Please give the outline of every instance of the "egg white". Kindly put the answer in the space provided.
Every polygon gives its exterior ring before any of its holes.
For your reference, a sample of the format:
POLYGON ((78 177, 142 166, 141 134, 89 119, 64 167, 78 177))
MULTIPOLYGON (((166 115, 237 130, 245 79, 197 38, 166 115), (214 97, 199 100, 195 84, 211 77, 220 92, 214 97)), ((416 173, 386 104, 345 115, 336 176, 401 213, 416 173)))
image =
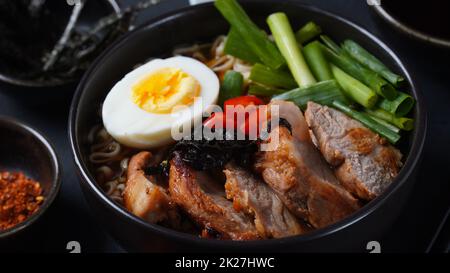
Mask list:
POLYGON ((103 104, 102 115, 104 127, 111 136, 120 143, 130 147, 139 148, 152 148, 168 144, 174 141, 171 135, 171 128, 176 124, 183 124, 201 116, 203 111, 217 102, 220 85, 219 80, 215 73, 204 64, 192 58, 178 56, 165 59, 155 59, 137 68, 130 72, 118 82, 114 86, 108 94, 103 104), (201 87, 199 96, 203 100, 197 100, 186 109, 176 113, 176 115, 150 113, 142 109, 132 101, 132 86, 140 81, 155 71, 166 67, 179 68, 196 79, 201 87))

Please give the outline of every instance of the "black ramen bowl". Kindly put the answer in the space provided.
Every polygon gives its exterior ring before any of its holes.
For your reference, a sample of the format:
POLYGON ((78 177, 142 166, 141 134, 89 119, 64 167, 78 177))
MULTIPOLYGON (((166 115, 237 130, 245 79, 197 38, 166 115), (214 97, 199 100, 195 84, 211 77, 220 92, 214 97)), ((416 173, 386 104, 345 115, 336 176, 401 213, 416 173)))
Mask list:
POLYGON ((20 234, 40 218, 50 206, 59 192, 60 186, 60 165, 56 154, 50 143, 39 133, 30 127, 10 118, 0 116, 0 171, 18 171, 22 172, 28 177, 40 182, 43 192, 44 200, 37 212, 21 223, 9 229, 0 232, 0 246, 4 243, 12 243, 16 235, 20 234))
POLYGON ((415 178, 415 171, 420 158, 425 137, 426 125, 426 117, 421 96, 416 88, 411 76, 405 66, 387 46, 367 31, 347 20, 323 11, 297 3, 273 1, 251 1, 243 3, 243 7, 257 24, 264 27, 266 17, 273 12, 282 11, 288 15, 294 27, 298 27, 312 19, 322 27, 325 33, 338 40, 352 38, 377 55, 387 65, 407 78, 407 88, 417 100, 414 111, 416 129, 405 138, 402 150, 406 158, 404 166, 395 181, 383 194, 352 215, 335 224, 305 235, 279 239, 239 242, 204 239, 146 222, 130 213, 126 209, 107 197, 94 178, 93 172, 89 169, 88 158, 89 148, 87 138, 89 130, 94 126, 100 105, 114 84, 118 81, 136 65, 143 62, 153 56, 168 56, 174 47, 213 40, 216 36, 227 33, 229 26, 212 4, 206 4, 182 9, 162 16, 147 23, 125 36, 100 56, 83 78, 74 97, 69 120, 69 135, 76 166, 79 172, 81 186, 96 218, 122 246, 131 251, 277 251, 304 252, 366 251, 366 246, 369 241, 376 240, 391 226, 401 210, 415 178))

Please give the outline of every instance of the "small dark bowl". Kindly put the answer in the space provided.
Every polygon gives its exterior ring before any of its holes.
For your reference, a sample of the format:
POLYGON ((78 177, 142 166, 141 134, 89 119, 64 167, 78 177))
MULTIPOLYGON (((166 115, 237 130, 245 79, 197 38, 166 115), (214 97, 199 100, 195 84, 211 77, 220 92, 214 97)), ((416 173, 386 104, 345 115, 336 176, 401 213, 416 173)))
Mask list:
MULTIPOLYGON (((116 1, 117 0, 105 0, 103 1, 88 1, 81 12, 77 25, 84 29, 92 28, 92 26, 100 17, 105 16, 113 12, 117 14, 120 12, 120 8, 116 1)), ((75 82, 79 79, 77 78, 40 80, 26 79, 11 74, 0 70, 0 80, 8 84, 15 86, 39 88, 54 88, 51 90, 56 91, 57 87, 75 82)), ((70 1, 66 2, 67 7, 59 5, 55 5, 56 10, 52 11, 59 14, 60 24, 65 26, 66 25, 71 13, 70 1)), ((76 1, 72 1, 72 3, 76 3, 76 1)))
MULTIPOLYGON (((436 46, 442 48, 450 49, 450 40, 438 37, 416 29, 406 24, 398 19, 397 15, 392 13, 385 9, 383 5, 383 1, 381 1, 380 4, 371 5, 376 14, 386 23, 398 31, 423 43, 430 45, 436 46)), ((423 20, 427 20, 425 16, 423 20)), ((417 20, 421 20, 419 17, 417 20)), ((446 25, 442 27, 447 27, 446 25)))
MULTIPOLYGON (((69 108, 68 107, 79 80, 79 77, 64 79, 49 79, 44 81, 40 81, 31 79, 25 79, 14 74, 8 73, 4 71, 0 71, 0 92, 17 101, 26 107, 33 107, 39 109, 45 105, 53 105, 50 109, 55 112, 69 108)), ((82 14, 80 16, 78 25, 80 28, 89 29, 100 16, 104 16, 112 12, 116 13, 120 12, 120 8, 115 0, 105 0, 101 1, 88 1, 87 5, 83 8, 82 14)), ((62 10, 59 16, 66 19, 70 14, 71 7, 64 1, 58 5, 67 5, 67 10, 62 10)), ((65 21, 61 21, 61 24, 65 24, 65 21)), ((74 4, 76 1, 72 1, 74 4)))
POLYGON ((69 121, 69 135, 76 166, 80 175, 80 184, 96 218, 126 249, 134 251, 270 251, 308 252, 327 251, 366 251, 366 244, 373 240, 379 240, 385 231, 392 226, 400 211, 414 182, 416 166, 419 162, 425 138, 426 124, 426 116, 422 99, 406 67, 388 47, 369 32, 347 20, 332 14, 294 2, 274 0, 270 1, 247 1, 243 3, 244 8, 255 22, 261 26, 266 26, 265 20, 268 14, 279 11, 286 12, 295 29, 311 19, 321 26, 324 32, 336 39, 352 38, 379 57, 383 62, 406 78, 407 82, 406 88, 417 100, 414 111, 416 129, 411 134, 404 136, 403 151, 406 157, 404 166, 395 181, 383 194, 352 215, 335 224, 305 235, 279 239, 239 242, 204 239, 160 226, 148 223, 130 213, 123 207, 108 198, 96 182, 93 174, 89 168, 87 136, 90 129, 101 120, 96 119, 99 107, 112 86, 135 66, 153 56, 167 56, 174 47, 213 40, 216 36, 227 33, 229 26, 212 4, 206 4, 185 8, 162 16, 151 21, 127 35, 111 47, 99 57, 83 78, 73 99, 69 121))
POLYGON ((12 239, 39 219, 51 205, 58 193, 60 188, 60 165, 56 154, 52 146, 42 135, 32 128, 18 121, 5 117, 0 117, 0 171, 21 171, 28 177, 40 182, 43 191, 44 201, 37 212, 23 222, 9 229, 0 232, 0 243, 7 239, 12 239))

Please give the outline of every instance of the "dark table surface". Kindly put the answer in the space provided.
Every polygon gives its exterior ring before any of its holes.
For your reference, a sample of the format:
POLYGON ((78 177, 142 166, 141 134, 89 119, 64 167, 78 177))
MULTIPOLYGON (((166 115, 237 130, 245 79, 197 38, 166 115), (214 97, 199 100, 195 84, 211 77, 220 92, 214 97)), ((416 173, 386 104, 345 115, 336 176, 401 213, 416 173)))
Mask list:
MULTIPOLYGON (((408 65, 425 98, 428 112, 428 134, 423 156, 423 162, 418 171, 419 177, 407 206, 397 221, 380 242, 384 252, 402 251, 409 252, 424 252, 432 240, 449 206, 450 186, 449 161, 447 157, 450 152, 450 81, 449 72, 450 52, 422 45, 393 31, 378 19, 364 0, 303 0, 303 2, 337 14, 349 19, 369 30, 394 50, 408 65)), ((31 125, 45 134, 54 145, 63 165, 62 187, 60 193, 52 207, 27 238, 15 244, 15 250, 24 251, 67 251, 66 246, 69 241, 79 241, 83 252, 120 252, 124 251, 105 231, 89 212, 89 208, 81 192, 72 159, 67 133, 67 120, 69 108, 69 98, 33 105, 25 103, 27 93, 35 90, 21 90, 0 84, 0 115, 12 116, 31 125), (13 94, 21 93, 20 97, 13 94)), ((188 5, 187 0, 166 0, 142 14, 138 21, 142 22, 160 14, 188 5)), ((120 2, 125 6, 133 1, 129 0, 120 2)), ((70 94, 75 86, 65 88, 70 94)))

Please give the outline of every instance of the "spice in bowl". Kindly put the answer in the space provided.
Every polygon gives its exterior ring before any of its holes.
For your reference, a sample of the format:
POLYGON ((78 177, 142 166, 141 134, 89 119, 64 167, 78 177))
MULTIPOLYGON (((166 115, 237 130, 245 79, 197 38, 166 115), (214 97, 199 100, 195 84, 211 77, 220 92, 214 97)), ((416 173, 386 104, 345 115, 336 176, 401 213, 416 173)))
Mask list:
POLYGON ((0 232, 13 227, 23 222, 35 213, 37 212, 44 199, 43 192, 40 183, 25 176, 25 174, 21 172, 12 172, 4 171, 0 173, 0 232))

